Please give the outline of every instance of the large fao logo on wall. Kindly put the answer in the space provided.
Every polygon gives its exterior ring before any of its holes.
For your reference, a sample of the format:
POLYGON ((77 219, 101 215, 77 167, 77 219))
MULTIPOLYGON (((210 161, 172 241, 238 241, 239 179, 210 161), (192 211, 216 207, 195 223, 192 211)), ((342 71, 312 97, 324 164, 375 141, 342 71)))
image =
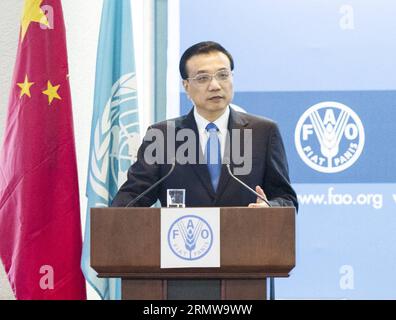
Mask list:
POLYGON ((365 139, 364 128, 360 119, 356 113, 350 108, 342 103, 334 102, 322 102, 312 106, 304 112, 297 124, 295 132, 295 143, 298 153, 301 158, 308 166, 317 171, 325 173, 335 173, 343 171, 350 167, 357 161, 363 150, 365 139))

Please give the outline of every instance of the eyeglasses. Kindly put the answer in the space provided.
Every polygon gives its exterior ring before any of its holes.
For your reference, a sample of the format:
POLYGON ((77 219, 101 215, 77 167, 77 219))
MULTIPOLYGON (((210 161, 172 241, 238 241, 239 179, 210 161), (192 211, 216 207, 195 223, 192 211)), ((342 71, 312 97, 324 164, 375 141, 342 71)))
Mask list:
POLYGON ((219 82, 225 82, 229 81, 232 75, 232 72, 228 70, 220 70, 213 74, 205 73, 201 73, 191 78, 187 78, 187 80, 191 80, 196 82, 197 84, 202 85, 206 85, 210 83, 213 79, 213 77, 219 82))

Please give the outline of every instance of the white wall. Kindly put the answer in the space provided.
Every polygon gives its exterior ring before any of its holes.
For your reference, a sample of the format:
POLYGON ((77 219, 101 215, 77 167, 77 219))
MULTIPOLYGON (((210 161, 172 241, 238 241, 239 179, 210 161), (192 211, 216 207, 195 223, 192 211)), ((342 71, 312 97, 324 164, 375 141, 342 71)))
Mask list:
MULTIPOLYGON (((78 0, 68 0, 62 2, 66 27, 69 64, 69 69, 73 110, 79 180, 82 227, 84 231, 85 221, 86 201, 85 192, 88 161, 90 132, 93 102, 97 44, 99 32, 101 12, 103 1, 99 0, 82 1, 78 0)), ((153 73, 152 33, 153 27, 152 0, 131 0, 132 7, 134 30, 134 38, 138 79, 139 104, 141 123, 141 131, 144 132, 152 118, 152 77, 153 73)), ((0 67, 0 142, 3 136, 8 99, 16 53, 20 17, 22 12, 23 0, 1 0, 0 21, 0 50, 1 56, 0 67)), ((0 262, 0 299, 10 299, 12 296, 0 262)), ((98 299, 98 294, 87 284, 88 299, 98 299)))
POLYGON ((0 136, 2 139, 5 121, 6 109, 10 90, 11 82, 15 60, 18 39, 19 31, 19 21, 22 8, 23 0, 2 0, 0 14, 0 136))
POLYGON ((167 66, 167 101, 166 118, 168 119, 176 117, 180 115, 180 90, 181 84, 179 72, 180 38, 180 0, 168 1, 168 35, 167 66))
MULTIPOLYGON (((88 1, 68 0, 62 2, 66 29, 70 80, 72 100, 74 124, 79 181, 80 201, 81 212, 82 228, 84 231, 85 223, 85 214, 87 202, 85 195, 86 182, 88 162, 90 139, 90 131, 93 106, 97 43, 99 32, 102 3, 102 0, 88 1)), ((99 298, 95 291, 87 284, 87 293, 88 299, 97 299, 99 298)))

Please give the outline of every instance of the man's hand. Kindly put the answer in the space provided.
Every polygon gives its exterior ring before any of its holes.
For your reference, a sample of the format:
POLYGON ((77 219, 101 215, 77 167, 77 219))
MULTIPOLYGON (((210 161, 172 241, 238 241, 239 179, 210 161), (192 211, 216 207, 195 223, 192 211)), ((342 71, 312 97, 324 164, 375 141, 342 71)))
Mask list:
MULTIPOLYGON (((269 207, 267 203, 266 203, 261 199, 257 197, 257 199, 256 203, 251 203, 247 206, 250 208, 258 208, 269 207)), ((256 189, 256 192, 263 196, 267 201, 268 201, 266 196, 263 190, 260 186, 256 186, 255 191, 256 189)))

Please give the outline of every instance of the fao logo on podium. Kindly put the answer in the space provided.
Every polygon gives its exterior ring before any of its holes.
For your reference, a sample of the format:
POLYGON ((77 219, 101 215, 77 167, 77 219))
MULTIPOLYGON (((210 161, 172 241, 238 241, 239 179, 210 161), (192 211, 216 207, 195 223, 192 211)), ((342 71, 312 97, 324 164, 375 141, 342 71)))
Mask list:
POLYGON ((211 227, 203 218, 193 215, 187 215, 177 219, 171 226, 168 232, 168 244, 173 253, 180 258, 186 260, 196 260, 205 256, 211 249, 213 241, 213 233, 211 227))
POLYGON ((353 165, 362 153, 365 140, 364 128, 360 119, 356 113, 350 108, 343 104, 335 102, 321 102, 310 107, 300 118, 297 124, 295 132, 295 143, 298 153, 301 158, 308 166, 317 171, 325 173, 335 173, 343 171, 353 165))
POLYGON ((197 268, 220 267, 220 208, 161 208, 161 237, 160 268, 197 268))

